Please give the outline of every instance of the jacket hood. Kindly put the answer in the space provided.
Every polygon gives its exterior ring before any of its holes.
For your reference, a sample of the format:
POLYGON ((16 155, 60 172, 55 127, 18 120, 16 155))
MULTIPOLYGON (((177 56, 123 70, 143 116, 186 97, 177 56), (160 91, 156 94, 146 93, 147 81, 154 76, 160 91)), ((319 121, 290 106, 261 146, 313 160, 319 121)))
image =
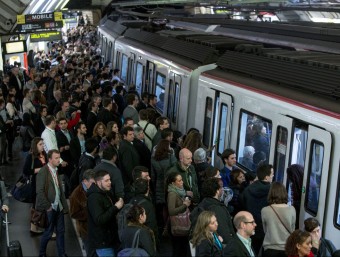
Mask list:
POLYGON ((271 184, 269 182, 259 181, 255 181, 254 183, 248 186, 248 190, 250 194, 255 196, 258 197, 262 198, 263 197, 267 197, 270 187, 271 184))

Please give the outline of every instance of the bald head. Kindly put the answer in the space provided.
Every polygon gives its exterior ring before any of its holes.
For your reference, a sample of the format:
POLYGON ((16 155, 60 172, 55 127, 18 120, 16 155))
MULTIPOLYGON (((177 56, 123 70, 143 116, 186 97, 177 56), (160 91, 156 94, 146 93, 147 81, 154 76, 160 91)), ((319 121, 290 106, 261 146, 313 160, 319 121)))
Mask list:
POLYGON ((252 214, 246 211, 239 211, 235 216, 233 221, 234 225, 236 228, 238 233, 242 236, 246 238, 248 238, 253 235, 255 234, 255 230, 256 224, 255 222, 252 214))
POLYGON ((191 151, 186 148, 183 148, 179 153, 179 157, 181 164, 185 169, 189 167, 191 165, 192 161, 192 155, 191 151))

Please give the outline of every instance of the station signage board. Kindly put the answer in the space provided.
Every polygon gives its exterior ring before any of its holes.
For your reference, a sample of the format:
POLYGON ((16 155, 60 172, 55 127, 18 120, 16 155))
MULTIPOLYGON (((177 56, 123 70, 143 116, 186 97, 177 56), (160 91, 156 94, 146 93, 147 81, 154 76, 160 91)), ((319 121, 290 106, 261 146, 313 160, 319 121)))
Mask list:
POLYGON ((63 26, 63 21, 52 21, 50 22, 43 22, 28 24, 18 24, 16 28, 16 31, 24 31, 29 32, 41 29, 51 29, 62 28, 63 26))
POLYGON ((62 35, 60 31, 44 31, 40 32, 32 33, 30 35, 30 41, 32 42, 49 41, 57 41, 62 39, 62 35))
POLYGON ((17 15, 17 24, 32 24, 44 22, 57 21, 63 21, 62 12, 53 12, 51 13, 36 14, 22 15, 17 15))

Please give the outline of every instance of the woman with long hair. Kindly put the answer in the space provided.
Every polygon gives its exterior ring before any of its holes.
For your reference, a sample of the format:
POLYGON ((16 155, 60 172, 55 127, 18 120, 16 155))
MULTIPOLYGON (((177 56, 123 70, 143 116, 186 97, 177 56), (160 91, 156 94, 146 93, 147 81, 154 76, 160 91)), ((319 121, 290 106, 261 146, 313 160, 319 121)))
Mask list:
MULTIPOLYGON (((168 196, 167 194, 167 199, 169 216, 175 216, 181 213, 184 213, 191 204, 191 200, 186 196, 186 192, 183 186, 183 182, 182 177, 179 172, 172 172, 168 175, 166 185, 168 196)), ((171 234, 172 238, 173 248, 172 256, 175 257, 181 256, 185 257, 190 255, 189 243, 188 236, 176 236, 171 234)))
POLYGON ((33 126, 33 122, 29 113, 24 113, 23 116, 23 120, 22 124, 20 128, 20 136, 22 137, 23 143, 23 152, 27 152, 30 150, 32 141, 35 136, 35 134, 33 126))
POLYGON ((165 227, 168 216, 167 213, 167 209, 165 195, 165 177, 167 169, 173 165, 177 161, 175 157, 173 149, 170 148, 170 143, 168 140, 162 139, 157 145, 154 156, 151 159, 151 180, 153 183, 153 188, 155 189, 156 205, 156 214, 158 226, 161 230, 166 228, 165 227))
POLYGON ((222 237, 218 236, 217 231, 218 225, 216 217, 214 213, 210 211, 204 211, 199 214, 194 230, 191 242, 196 251, 195 257, 218 257, 222 255, 222 248, 223 250, 222 241, 222 237))
POLYGON ((314 255, 311 250, 312 248, 312 239, 310 233, 305 231, 299 230, 295 230, 288 238, 286 242, 285 247, 286 253, 288 257, 314 257, 314 255))
POLYGON ((235 169, 230 172, 230 182, 229 187, 232 189, 233 193, 233 197, 229 203, 233 208, 233 210, 231 214, 233 216, 240 211, 241 211, 240 201, 239 200, 239 196, 240 196, 247 185, 245 177, 245 172, 242 170, 238 168, 235 169))
POLYGON ((287 205, 288 201, 288 197, 286 189, 280 182, 272 182, 268 195, 268 200, 269 206, 263 208, 261 211, 262 222, 265 235, 263 243, 264 252, 263 257, 286 257, 285 248, 285 243, 287 239, 292 232, 295 228, 296 213, 294 207, 287 205))
POLYGON ((45 128, 45 119, 47 115, 47 106, 45 105, 41 105, 39 109, 39 112, 35 121, 34 124, 35 131, 36 135, 41 135, 45 128))
POLYGON ((203 148, 204 150, 204 146, 202 140, 203 139, 202 134, 198 133, 200 132, 193 131, 189 133, 188 133, 183 143, 182 148, 186 148, 190 150, 193 154, 198 148, 203 148))
MULTIPOLYGON (((27 156, 23 167, 23 173, 27 178, 31 177, 32 189, 33 208, 35 207, 36 193, 36 175, 40 170, 47 162, 47 155, 45 151, 44 150, 44 144, 43 139, 39 137, 36 137, 32 140, 30 152, 27 156)), ((41 233, 44 232, 40 230, 33 224, 31 224, 31 229, 29 230, 33 233, 41 233)))
POLYGON ((130 248, 134 248, 133 243, 134 235, 140 230, 138 247, 143 249, 151 256, 156 256, 156 247, 154 235, 153 231, 148 227, 144 224, 146 220, 146 215, 145 210, 142 206, 138 205, 133 205, 128 212, 126 218, 128 223, 126 228, 122 231, 121 240, 121 249, 130 248))
POLYGON ((102 122, 97 122, 93 130, 93 138, 95 138, 97 140, 98 144, 100 143, 103 137, 105 137, 106 133, 105 135, 106 128, 105 124, 102 122))
POLYGON ((106 135, 107 135, 111 132, 119 133, 119 129, 118 124, 116 121, 111 121, 107 123, 106 130, 106 135))

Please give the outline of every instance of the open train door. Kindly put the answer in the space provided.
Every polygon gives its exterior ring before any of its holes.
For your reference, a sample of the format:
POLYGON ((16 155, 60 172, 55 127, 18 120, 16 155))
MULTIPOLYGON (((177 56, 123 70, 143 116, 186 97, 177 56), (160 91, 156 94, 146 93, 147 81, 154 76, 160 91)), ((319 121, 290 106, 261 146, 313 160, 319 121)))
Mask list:
POLYGON ((308 136, 305 167, 304 168, 304 174, 302 192, 300 218, 300 228, 305 219, 309 217, 314 217, 318 219, 322 228, 326 209, 326 200, 328 176, 330 164, 330 160, 332 144, 331 134, 327 131, 310 125, 308 127, 308 136))

